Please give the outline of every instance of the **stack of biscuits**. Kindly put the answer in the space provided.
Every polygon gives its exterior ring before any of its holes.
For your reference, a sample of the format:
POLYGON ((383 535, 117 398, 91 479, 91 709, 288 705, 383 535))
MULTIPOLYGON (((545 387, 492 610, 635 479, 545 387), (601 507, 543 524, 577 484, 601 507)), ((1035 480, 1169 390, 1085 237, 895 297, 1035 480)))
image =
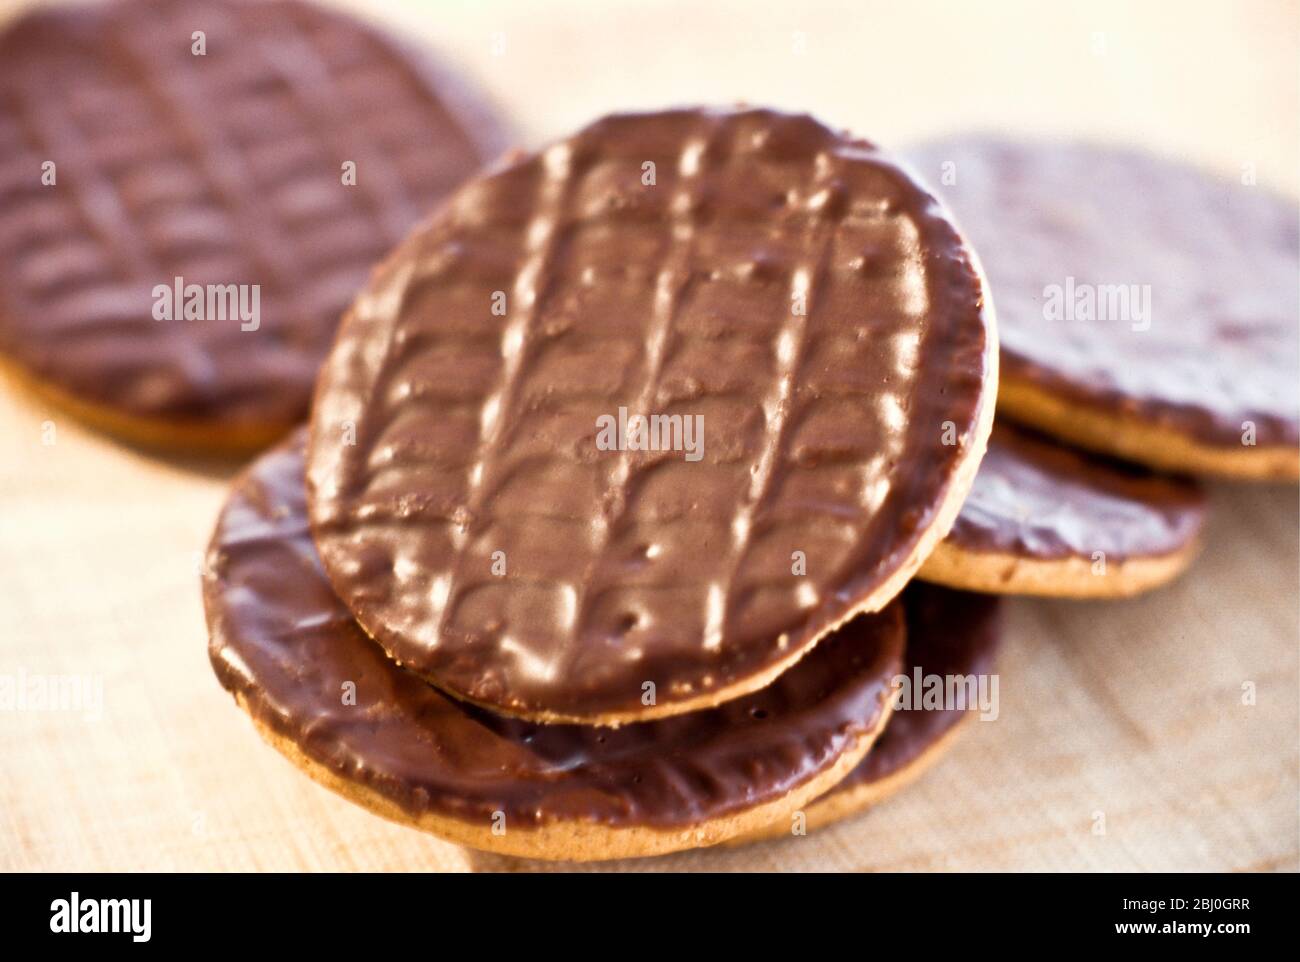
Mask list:
POLYGON ((807 832, 867 808, 919 774, 981 703, 999 640, 999 595, 1117 598, 1163 586, 1194 560, 1207 507, 1195 475, 1294 482, 1300 476, 1295 207, 1263 190, 1143 154, 1095 146, 970 137, 921 145, 898 158, 810 117, 751 107, 610 115, 537 151, 493 157, 509 126, 444 72, 361 24, 298 2, 124 0, 83 10, 32 13, 0 35, 0 136, 21 160, 55 158, 57 187, 1 171, 13 200, 0 215, 0 345, 21 379, 108 429, 152 444, 249 450, 283 437, 239 476, 218 519, 202 577, 213 668, 264 738, 318 781, 377 813, 473 848, 547 859, 612 859, 807 832), (214 317, 158 321, 141 299, 157 282, 178 292, 246 282, 262 289, 256 328, 214 317), (90 103, 111 104, 115 149, 97 141, 90 103), (25 98, 38 82, 58 85, 64 107, 42 111, 25 98), (36 231, 51 252, 39 261, 11 256, 36 231))

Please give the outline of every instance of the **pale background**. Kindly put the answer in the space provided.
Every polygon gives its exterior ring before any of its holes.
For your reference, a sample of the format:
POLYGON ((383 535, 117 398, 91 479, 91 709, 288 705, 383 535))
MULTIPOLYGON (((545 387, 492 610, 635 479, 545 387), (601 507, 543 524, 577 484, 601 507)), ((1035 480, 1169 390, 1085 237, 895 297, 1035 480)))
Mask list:
MULTIPOLYGON (((1300 14, 1295 3, 832 3, 682 2, 357 2, 348 5, 438 47, 516 116, 522 144, 536 144, 613 109, 738 100, 809 110, 885 145, 968 126, 1070 133, 1141 144, 1237 175, 1250 162, 1263 181, 1296 196, 1300 152, 1300 14)), ((698 852, 616 867, 654 869, 1293 869, 1298 857, 1300 519, 1295 488, 1221 488, 1215 491, 1207 552, 1186 580, 1151 597, 1115 605, 1015 602, 1001 670, 1001 718, 969 726, 953 752, 916 786, 870 814, 817 835, 735 851, 698 852), (1243 682, 1256 685, 1257 705, 1242 705, 1243 682), (1093 833, 1097 812, 1105 815, 1105 835, 1093 833)), ((89 674, 103 679, 105 708, 99 721, 68 713, 0 712, 0 869, 521 869, 541 866, 471 853, 377 818, 316 786, 261 741, 208 669, 196 567, 232 467, 160 460, 93 434, 0 384, 0 673, 89 674), (56 421, 57 444, 42 445, 44 420, 56 421)), ((0 0, 0 19, 18 5, 0 0)))

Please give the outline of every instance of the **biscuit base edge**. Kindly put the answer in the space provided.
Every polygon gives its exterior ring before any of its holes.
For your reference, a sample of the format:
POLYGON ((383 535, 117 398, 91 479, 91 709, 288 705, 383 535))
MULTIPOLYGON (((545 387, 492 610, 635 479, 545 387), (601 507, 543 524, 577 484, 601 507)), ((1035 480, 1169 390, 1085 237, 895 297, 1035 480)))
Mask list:
POLYGON ((1133 557, 1107 562, 1105 575, 1094 574, 1092 559, 1076 556, 1049 560, 1025 558, 1011 553, 969 551, 947 542, 941 543, 918 573, 919 579, 952 588, 989 594, 1034 596, 1071 599, 1099 599, 1132 597, 1168 584, 1184 573, 1200 553, 1201 544, 1199 538, 1174 553, 1147 557, 1133 557))
POLYGON ((127 413, 112 407, 84 400, 63 388, 27 371, 8 359, 0 359, 0 374, 30 404, 51 406, 53 413, 64 413, 86 427, 116 440, 146 448, 178 454, 229 456, 251 454, 268 447, 291 431, 297 422, 273 423, 222 423, 188 419, 157 418, 127 413))
POLYGON ((1095 452, 1112 455, 1159 470, 1242 481, 1300 482, 1300 449, 1282 446, 1248 446, 1230 447, 1206 445, 1189 436, 1154 423, 1089 406, 1072 403, 1025 379, 1003 376, 998 393, 998 406, 1009 419, 1033 427, 1057 438, 1095 452))
POLYGON ((886 699, 874 727, 857 738, 856 745, 842 753, 830 767, 780 797, 741 812, 679 828, 659 828, 648 826, 612 827, 589 821, 554 822, 533 828, 507 830, 501 835, 493 835, 489 824, 479 825, 434 812, 413 816, 380 792, 340 776, 335 770, 305 753, 295 740, 277 731, 272 725, 253 712, 244 694, 235 692, 236 702, 251 718, 259 736, 320 785, 387 820, 434 835, 444 841, 493 854, 552 861, 582 862, 645 857, 716 845, 771 824, 832 789, 860 763, 884 729, 892 710, 892 700, 886 699))

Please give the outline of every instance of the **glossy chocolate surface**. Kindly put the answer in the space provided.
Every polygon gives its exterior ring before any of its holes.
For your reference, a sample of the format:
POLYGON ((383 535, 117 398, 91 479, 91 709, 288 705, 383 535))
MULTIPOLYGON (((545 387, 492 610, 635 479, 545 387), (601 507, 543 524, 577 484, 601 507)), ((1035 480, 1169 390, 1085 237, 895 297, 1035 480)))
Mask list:
MULTIPOLYGON (((1001 602, 994 596, 959 591, 921 582, 911 582, 902 597, 907 621, 906 673, 910 676, 918 667, 924 675, 953 676, 980 676, 993 672, 1001 625, 1001 602)), ((878 781, 898 772, 917 759, 965 717, 965 711, 978 711, 975 707, 963 709, 950 706, 939 710, 899 707, 892 712, 887 727, 862 762, 828 794, 878 781)))
POLYGON ((710 698, 786 661, 854 610, 906 562, 933 521, 974 438, 993 352, 980 279, 946 213, 903 171, 869 144, 836 134, 810 118, 761 110, 685 111, 608 117, 535 155, 519 157, 469 185, 382 267, 347 319, 318 387, 308 464, 309 504, 317 543, 336 590, 361 623, 393 656, 453 693, 511 714, 568 719, 637 712, 643 683, 655 682, 660 706, 710 698), (601 449, 599 419, 620 415, 701 417, 703 450, 631 450, 601 449))
POLYGON ((497 125, 479 109, 465 109, 458 85, 369 27, 325 8, 286 0, 122 0, 34 9, 0 30, 0 349, 37 379, 84 402, 133 417, 222 425, 291 425, 305 418, 315 375, 344 311, 374 266, 434 204, 500 146, 497 125), (184 295, 172 319, 155 320, 159 285, 175 289, 176 277, 203 290, 203 319, 184 318, 184 295), (243 287, 245 316, 222 316, 234 302, 207 304, 207 285, 243 287), (355 186, 344 183, 348 162, 355 164, 355 186), (49 162, 54 183, 42 183, 49 162))
POLYGON ((936 186, 980 255, 997 306, 1003 379, 1024 381, 1073 402, 1169 429, 1205 445, 1241 448, 1244 421, 1254 422, 1259 446, 1293 446, 1300 443, 1300 326, 1297 321, 1296 277, 1300 271, 1300 242, 1295 199, 1141 152, 1075 143, 1015 142, 989 137, 962 137, 925 144, 905 153, 921 176, 936 186))
POLYGON ((1051 561, 1071 557, 1090 559, 1099 550, 1112 560, 1173 554, 1190 546, 1196 538, 1205 518, 1205 498, 1200 488, 1191 481, 1155 474, 1117 462, 1084 454, 1000 422, 994 428, 984 460, 946 543, 971 552, 1007 554, 1022 558, 1051 561))
POLYGON ((307 527, 304 502, 302 439, 300 435, 263 456, 236 484, 213 536, 203 583, 212 664, 223 686, 240 696, 253 716, 341 777, 387 797, 413 816, 431 812, 488 826, 493 812, 505 812, 509 826, 579 819, 611 825, 683 826, 772 801, 825 770, 860 737, 876 728, 903 658, 904 633, 900 602, 878 614, 860 617, 828 638, 769 688, 710 710, 614 729, 580 725, 538 725, 502 718, 452 699, 396 665, 360 630, 327 582, 307 527), (345 684, 355 684, 355 704, 344 704, 345 684))

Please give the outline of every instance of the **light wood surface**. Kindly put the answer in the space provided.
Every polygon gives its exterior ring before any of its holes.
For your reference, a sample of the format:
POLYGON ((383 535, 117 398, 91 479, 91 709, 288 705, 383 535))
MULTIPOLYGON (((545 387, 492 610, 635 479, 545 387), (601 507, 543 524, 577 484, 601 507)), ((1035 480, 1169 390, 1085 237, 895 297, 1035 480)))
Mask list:
MULTIPOLYGON (((1216 487, 1206 552, 1184 581, 1148 597, 1117 603, 1015 602, 1000 670, 1000 717, 970 724, 951 754, 911 789, 866 816, 802 839, 617 864, 616 869, 808 870, 1017 869, 1297 869, 1300 748, 1300 516, 1294 487, 1216 487)), ((0 675, 78 675, 102 685, 102 712, 0 711, 0 869, 361 869, 520 870, 547 867, 476 854, 382 821, 319 788, 264 744, 217 684, 207 664, 197 565, 233 466, 156 457, 116 444, 0 384, 0 675)), ((1296 196, 1300 148, 1300 14, 1295 3, 800 3, 435 2, 349 3, 411 36, 426 38, 481 81, 518 120, 523 144, 535 144, 608 110, 679 103, 743 100, 808 110, 887 145, 959 127, 1066 132, 1147 145, 1236 175, 1251 162, 1263 181, 1296 196)), ((0 19, 17 4, 0 0, 0 19)))

